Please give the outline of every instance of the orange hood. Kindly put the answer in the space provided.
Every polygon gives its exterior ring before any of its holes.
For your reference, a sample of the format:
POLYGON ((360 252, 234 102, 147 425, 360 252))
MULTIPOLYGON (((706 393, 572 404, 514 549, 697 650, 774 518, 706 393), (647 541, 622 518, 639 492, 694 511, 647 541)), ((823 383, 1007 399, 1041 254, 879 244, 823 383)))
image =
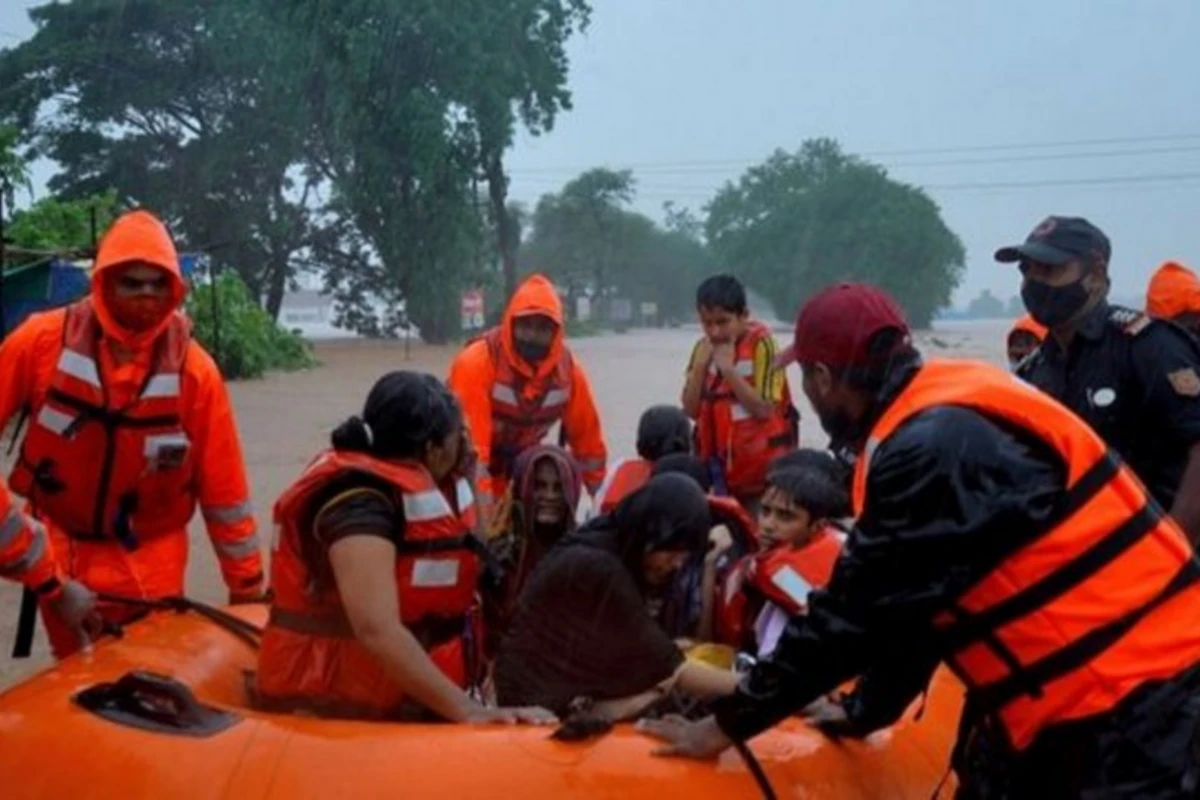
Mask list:
POLYGON ((1048 331, 1045 327, 1033 320, 1031 316, 1027 314, 1015 321, 1008 335, 1009 339, 1014 334, 1018 332, 1026 332, 1032 334, 1040 342, 1044 341, 1048 331))
POLYGON ((543 275, 535 273, 526 278, 517 288, 505 311, 502 322, 502 344, 505 356, 515 370, 529 377, 543 377, 554 370, 562 354, 564 345, 563 312, 561 301, 552 282, 543 275), (514 345, 513 324, 517 318, 533 315, 548 316, 557 326, 548 357, 537 366, 536 372, 522 359, 518 356, 514 345))
POLYGON ((137 210, 122 215, 114 221, 100 242, 92 275, 92 298, 97 315, 106 335, 127 347, 137 349, 150 343, 159 336, 168 324, 171 314, 167 313, 155 327, 139 333, 130 332, 116 322, 105 300, 104 283, 115 269, 134 261, 141 262, 159 267, 171 277, 172 312, 182 304, 187 294, 187 286, 182 274, 175 246, 164 224, 149 211, 137 210))
POLYGON ((1152 316, 1167 319, 1171 319, 1187 312, 1200 313, 1200 280, 1194 272, 1181 263, 1169 261, 1161 265, 1153 275, 1148 285, 1146 307, 1146 313, 1152 316))

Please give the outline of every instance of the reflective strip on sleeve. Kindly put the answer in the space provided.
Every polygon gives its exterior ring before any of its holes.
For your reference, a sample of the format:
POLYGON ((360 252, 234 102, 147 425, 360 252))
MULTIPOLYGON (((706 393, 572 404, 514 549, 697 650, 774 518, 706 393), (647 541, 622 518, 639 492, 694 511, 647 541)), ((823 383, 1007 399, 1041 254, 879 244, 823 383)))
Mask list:
POLYGON ((60 356, 57 367, 60 371, 99 389, 101 385, 95 361, 88 357, 67 348, 64 348, 60 356))
POLYGON ((35 522, 31 525, 32 537, 29 547, 22 556, 13 562, 6 565, 0 565, 0 575, 7 577, 18 577, 28 572, 45 556, 47 543, 46 529, 39 523, 35 522))
POLYGON ((456 501, 460 512, 464 511, 474 503, 475 498, 469 481, 464 478, 459 478, 456 483, 456 501))
POLYGON ((13 507, 0 523, 0 551, 12 545, 21 531, 25 528, 26 522, 26 518, 18 509, 13 507))
POLYGON ((214 541, 214 546, 220 556, 235 559, 247 558, 260 552, 260 543, 257 534, 253 534, 240 541, 232 542, 214 541))
POLYGON ((451 510, 442 492, 436 489, 415 493, 406 493, 402 495, 405 521, 410 523, 437 519, 451 515, 451 510))
POLYGON ((785 566, 771 577, 771 583, 782 591, 798 605, 802 606, 807 605, 807 599, 812 587, 799 573, 789 566, 785 566))
POLYGON ((152 377, 141 396, 145 399, 175 397, 180 394, 180 377, 178 373, 158 374, 152 377))
POLYGON ((218 506, 202 506, 201 510, 204 518, 207 522, 216 524, 233 525, 253 516, 253 507, 251 502, 248 500, 238 504, 218 506))

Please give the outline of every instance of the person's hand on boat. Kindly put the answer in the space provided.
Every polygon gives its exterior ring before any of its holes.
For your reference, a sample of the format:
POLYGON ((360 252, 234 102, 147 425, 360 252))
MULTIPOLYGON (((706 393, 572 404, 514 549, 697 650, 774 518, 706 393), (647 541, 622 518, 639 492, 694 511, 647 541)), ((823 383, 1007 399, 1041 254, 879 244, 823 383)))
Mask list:
POLYGON ((734 744, 717 726, 715 717, 709 716, 696 722, 689 721, 678 715, 669 715, 660 719, 645 719, 638 722, 636 726, 638 730, 667 743, 653 751, 653 755, 660 756, 686 757, 696 759, 712 759, 734 744))
POLYGON ((104 620, 96 610, 97 600, 95 593, 76 580, 68 579, 63 584, 61 591, 48 602, 49 611, 77 636, 81 646, 85 647, 104 630, 104 620))
POLYGON ((489 708, 484 706, 478 706, 469 712, 463 721, 469 724, 514 724, 553 725, 559 722, 557 716, 547 709, 534 706, 489 708))

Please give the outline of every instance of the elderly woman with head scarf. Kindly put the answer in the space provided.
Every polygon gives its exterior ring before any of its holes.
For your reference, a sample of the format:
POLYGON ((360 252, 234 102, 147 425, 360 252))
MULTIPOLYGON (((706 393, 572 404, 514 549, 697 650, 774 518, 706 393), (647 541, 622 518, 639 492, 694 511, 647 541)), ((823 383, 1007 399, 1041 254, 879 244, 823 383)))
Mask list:
POLYGON ((494 644, 506 629, 517 598, 534 568, 548 551, 565 535, 575 529, 575 519, 582 488, 582 475, 574 459, 560 446, 540 445, 525 451, 516 459, 508 492, 500 504, 489 533, 488 547, 493 558, 491 565, 496 574, 484 584, 487 627, 488 653, 494 652, 494 644))
POLYGON ((612 720, 635 715, 674 688, 701 697, 730 693, 736 686, 735 675, 684 660, 683 654, 650 613, 647 600, 670 583, 678 568, 709 546, 710 518, 706 496, 696 482, 683 474, 658 475, 608 513, 569 534, 537 565, 518 601, 507 637, 501 643, 495 669, 497 696, 504 702, 536 702, 566 713, 582 697, 594 703, 598 712, 612 720))

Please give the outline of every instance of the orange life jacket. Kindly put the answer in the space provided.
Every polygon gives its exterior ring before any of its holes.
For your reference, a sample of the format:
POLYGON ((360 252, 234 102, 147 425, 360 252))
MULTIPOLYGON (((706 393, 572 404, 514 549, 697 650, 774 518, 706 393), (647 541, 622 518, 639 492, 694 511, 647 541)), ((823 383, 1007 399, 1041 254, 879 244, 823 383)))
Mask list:
POLYGON ((599 513, 608 514, 625 498, 645 485, 651 477, 653 463, 644 459, 623 459, 615 468, 611 476, 605 481, 600 490, 601 497, 598 509, 599 513))
POLYGON ((963 406, 1036 437, 1054 450, 1067 466, 1067 489, 1058 512, 1040 536, 1009 555, 934 618, 950 665, 968 689, 968 704, 975 713, 998 717, 1015 748, 1024 750, 1047 726, 1110 711, 1143 682, 1169 679, 1200 661, 1200 566, 1183 532, 1150 498, 1142 485, 1095 433, 1057 401, 990 365, 975 362, 934 360, 924 366, 876 422, 854 472, 853 502, 856 515, 864 510, 872 452, 908 419, 934 406, 963 406))
POLYGON ((467 640, 480 566, 468 524, 421 464, 385 462, 363 454, 328 451, 320 455, 275 505, 277 536, 271 567, 274 600, 260 655, 256 689, 259 699, 269 706, 289 703, 339 716, 389 717, 403 708, 403 692, 354 636, 335 585, 322 585, 306 555, 311 552, 311 532, 305 525, 313 516, 315 498, 331 481, 350 472, 365 473, 386 482, 393 490, 396 507, 403 508, 404 528, 394 567, 401 621, 421 640, 435 665, 459 686, 467 685, 470 653, 467 640))
POLYGON ((30 499, 35 508, 70 536, 85 539, 115 539, 132 550, 138 538, 183 529, 194 514, 196 502, 192 445, 182 426, 180 394, 184 364, 191 340, 189 321, 179 312, 156 342, 154 363, 136 400, 121 408, 110 408, 99 364, 100 325, 90 298, 84 298, 66 311, 61 353, 44 401, 30 411, 32 421, 10 479, 11 488, 30 499))
MULTIPOLYGON (((773 459, 794 449, 797 443, 797 424, 789 390, 785 381, 782 396, 773 414, 767 419, 757 419, 738 402, 733 390, 711 363, 701 399, 696 428, 697 454, 703 461, 718 460, 722 466, 725 482, 730 494, 740 497, 759 495, 765 489, 768 466, 773 459)), ((757 321, 750 321, 746 332, 736 343, 734 357, 737 374, 748 381, 753 379, 755 350, 758 343, 771 335, 768 328, 757 321)))
POLYGON ((557 366, 546 378, 535 383, 516 371, 505 356, 501 338, 504 332, 498 326, 484 334, 495 368, 495 379, 491 388, 492 439, 487 472, 494 477, 511 476, 513 462, 522 451, 541 442, 552 426, 561 420, 571 395, 573 367, 571 352, 564 346, 557 366))
POLYGON ((802 547, 780 546, 743 558, 720 585, 716 631, 720 642, 736 647, 746 647, 755 620, 766 602, 771 602, 791 616, 805 613, 808 591, 827 587, 841 550, 841 542, 831 531, 825 530, 802 547))

